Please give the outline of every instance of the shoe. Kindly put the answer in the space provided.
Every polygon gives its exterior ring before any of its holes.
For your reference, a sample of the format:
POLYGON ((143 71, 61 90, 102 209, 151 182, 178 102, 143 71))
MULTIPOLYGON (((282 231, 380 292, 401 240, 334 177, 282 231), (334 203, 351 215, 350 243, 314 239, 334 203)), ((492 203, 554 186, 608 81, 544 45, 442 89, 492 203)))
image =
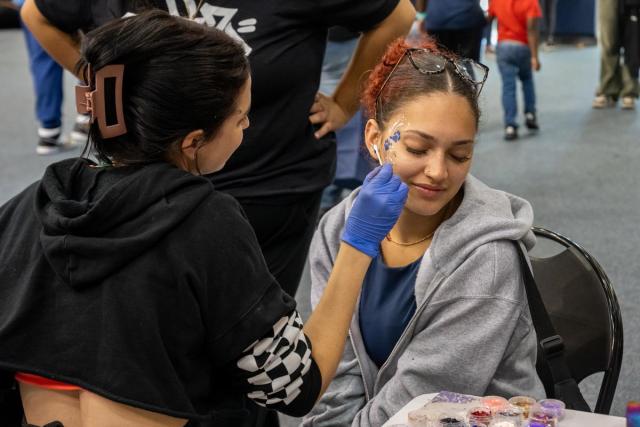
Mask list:
POLYGON ((89 136, 90 120, 89 116, 85 115, 78 115, 72 131, 70 134, 70 139, 76 144, 83 144, 87 142, 89 136))
POLYGON ((529 112, 530 113, 525 113, 525 124, 528 129, 532 131, 538 131, 539 127, 535 113, 529 112))
POLYGON ((592 103, 592 107, 595 109, 601 109, 615 107, 616 103, 616 101, 613 97, 604 95, 597 95, 594 99, 592 103))
POLYGON ((36 150, 37 154, 42 155, 50 155, 60 153, 74 148, 78 145, 70 140, 60 140, 60 134, 50 136, 40 136, 38 144, 36 150))
POLYGON ((635 110, 635 98, 630 96, 626 96, 622 98, 621 108, 624 110, 635 110))
POLYGON ((508 141, 510 141, 514 140, 518 138, 518 134, 517 129, 515 126, 510 125, 505 127, 504 139, 508 141))

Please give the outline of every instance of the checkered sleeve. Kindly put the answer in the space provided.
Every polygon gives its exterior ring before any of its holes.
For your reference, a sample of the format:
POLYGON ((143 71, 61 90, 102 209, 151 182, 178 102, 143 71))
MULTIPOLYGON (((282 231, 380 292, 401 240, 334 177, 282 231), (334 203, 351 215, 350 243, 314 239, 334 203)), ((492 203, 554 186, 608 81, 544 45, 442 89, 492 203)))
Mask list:
POLYGON ((268 333, 245 349, 237 363, 238 373, 242 380, 242 386, 251 400, 260 405, 292 416, 302 416, 311 410, 318 397, 321 385, 321 378, 319 370, 311 356, 311 343, 303 332, 303 324, 298 312, 294 310, 290 314, 279 319, 268 333))

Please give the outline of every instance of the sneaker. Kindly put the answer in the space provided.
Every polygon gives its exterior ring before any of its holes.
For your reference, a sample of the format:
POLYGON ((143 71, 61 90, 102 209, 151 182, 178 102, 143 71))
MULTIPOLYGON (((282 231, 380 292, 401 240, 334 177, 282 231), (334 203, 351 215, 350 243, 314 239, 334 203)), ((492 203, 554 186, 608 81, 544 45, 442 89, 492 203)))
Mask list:
POLYGON ((538 125, 536 114, 531 112, 527 112, 529 113, 525 113, 525 124, 528 129, 532 131, 538 131, 539 129, 539 123, 538 125))
POLYGON ((78 115, 72 131, 70 134, 70 138, 74 144, 83 144, 87 142, 89 133, 90 123, 90 119, 88 115, 78 115))
POLYGON ((634 98, 630 96, 626 96, 622 98, 621 108, 624 110, 635 110, 635 98, 634 98))
POLYGON ((594 99, 592 103, 592 107, 595 109, 601 109, 615 107, 616 103, 616 101, 613 97, 604 95, 597 95, 594 99))
POLYGON ((517 129, 515 126, 510 125, 505 127, 504 139, 508 141, 510 141, 514 140, 518 138, 518 134, 517 129))
POLYGON ((48 155, 55 154, 75 148, 77 144, 76 145, 73 141, 61 139, 60 128, 52 129, 38 128, 39 140, 36 150, 37 154, 42 155, 48 155))

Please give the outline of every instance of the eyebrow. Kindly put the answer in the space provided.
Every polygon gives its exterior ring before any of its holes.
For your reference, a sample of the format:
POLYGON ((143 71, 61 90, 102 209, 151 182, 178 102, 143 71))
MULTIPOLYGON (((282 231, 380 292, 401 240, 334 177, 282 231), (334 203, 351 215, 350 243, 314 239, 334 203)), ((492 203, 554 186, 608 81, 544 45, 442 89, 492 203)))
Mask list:
MULTIPOLYGON (((408 133, 412 133, 415 134, 425 140, 431 142, 435 142, 438 140, 434 137, 424 132, 417 130, 411 130, 411 129, 404 132, 408 133)), ((475 141, 473 140, 459 140, 461 141, 456 141, 452 144, 455 146, 459 146, 462 145, 471 144, 475 141)))

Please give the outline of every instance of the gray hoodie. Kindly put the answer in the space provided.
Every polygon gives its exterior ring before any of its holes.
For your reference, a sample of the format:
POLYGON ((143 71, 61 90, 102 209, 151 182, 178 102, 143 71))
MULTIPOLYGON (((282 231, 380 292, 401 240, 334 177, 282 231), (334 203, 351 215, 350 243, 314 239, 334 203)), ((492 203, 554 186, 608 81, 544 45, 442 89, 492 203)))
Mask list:
MULTIPOLYGON (((536 373, 536 337, 529 311, 515 242, 520 241, 528 250, 536 243, 531 229, 533 214, 530 204, 521 198, 490 188, 469 174, 465 182, 463 201, 453 216, 441 224, 421 262, 415 284, 416 311, 384 365, 379 369, 368 357, 359 328, 358 313, 354 315, 344 353, 333 381, 316 407, 303 421, 302 426, 380 426, 417 395, 445 390, 480 396, 488 395, 544 397, 544 389, 536 373)), ((326 214, 322 219, 312 242, 309 255, 312 285, 311 300, 315 308, 325 287, 337 253, 344 224, 357 193, 352 195, 326 214)))

